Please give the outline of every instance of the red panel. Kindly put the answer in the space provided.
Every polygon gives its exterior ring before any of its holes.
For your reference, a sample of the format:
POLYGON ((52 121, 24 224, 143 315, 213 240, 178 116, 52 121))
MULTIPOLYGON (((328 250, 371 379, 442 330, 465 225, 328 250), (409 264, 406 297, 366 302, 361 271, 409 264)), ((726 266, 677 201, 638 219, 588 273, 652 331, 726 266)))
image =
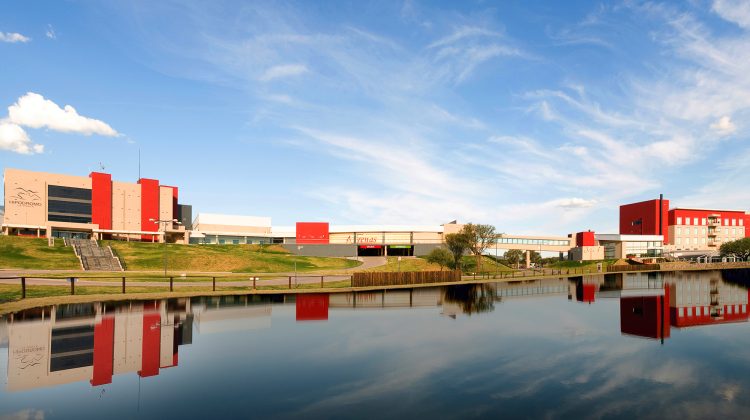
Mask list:
MULTIPOLYGON (((149 232, 153 231, 154 232, 158 231, 158 225, 149 219, 159 220, 159 180, 145 179, 141 178, 138 182, 141 186, 141 230, 149 232)), ((151 242, 153 235, 142 235, 142 240, 151 242)))
POLYGON ((296 222, 296 244, 329 244, 329 223, 325 222, 296 222))
POLYGON ((321 320, 328 320, 329 296, 328 294, 298 294, 296 298, 296 321, 321 320))
POLYGON ((580 302, 589 303, 594 303, 597 289, 597 285, 592 283, 583 283, 579 280, 577 284, 576 293, 576 300, 580 302))
POLYGON ((161 318, 159 313, 155 311, 155 304, 152 305, 144 305, 142 346, 142 368, 138 371, 138 375, 142 377, 154 376, 159 374, 161 333, 160 324, 161 318), (148 311, 150 306, 152 311, 148 311))
POLYGON ((89 175, 92 180, 92 224, 98 224, 100 229, 112 229, 112 185, 111 174, 93 172, 89 175))
POLYGON ((620 311, 621 333, 656 339, 667 338, 670 336, 668 287, 665 287, 665 296, 622 297, 620 300, 620 311))
POLYGON ((749 213, 745 215, 744 220, 745 234, 745 238, 750 237, 750 213, 749 213))
POLYGON ((592 231, 587 231, 585 232, 578 232, 576 235, 576 247, 587 246, 595 246, 595 233, 592 231))
POLYGON ((108 316, 102 319, 100 323, 94 326, 94 343, 93 366, 93 377, 90 382, 93 386, 103 385, 111 383, 113 374, 114 332, 114 317, 108 316))
MULTIPOLYGON (((628 204, 620 206, 620 234, 639 235, 659 235, 659 211, 660 200, 656 199, 637 203, 628 204)), ((661 217, 662 234, 664 238, 664 243, 669 243, 668 230, 668 219, 669 199, 662 200, 661 217)))

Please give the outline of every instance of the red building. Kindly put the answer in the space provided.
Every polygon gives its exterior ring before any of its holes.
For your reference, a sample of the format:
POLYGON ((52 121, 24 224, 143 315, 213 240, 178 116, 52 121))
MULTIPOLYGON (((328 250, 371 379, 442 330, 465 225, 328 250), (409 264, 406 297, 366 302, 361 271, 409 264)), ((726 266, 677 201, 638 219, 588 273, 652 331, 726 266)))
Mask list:
POLYGON ((681 250, 707 250, 718 249, 722 243, 744 238, 750 236, 750 232, 747 228, 748 216, 744 211, 728 210, 690 209, 677 208, 669 211, 668 217, 670 244, 681 250))
POLYGON ((664 238, 664 244, 669 243, 668 222, 668 218, 669 200, 664 199, 661 195, 659 199, 650 200, 631 204, 627 204, 620 206, 620 226, 619 233, 630 235, 662 235, 664 238))

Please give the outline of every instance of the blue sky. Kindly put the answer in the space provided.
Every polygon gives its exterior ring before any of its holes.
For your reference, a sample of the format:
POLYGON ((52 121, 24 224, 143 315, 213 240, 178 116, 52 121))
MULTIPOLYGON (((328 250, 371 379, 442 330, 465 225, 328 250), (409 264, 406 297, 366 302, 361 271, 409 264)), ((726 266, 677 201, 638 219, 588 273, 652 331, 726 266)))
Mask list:
POLYGON ((302 220, 323 220, 335 223, 435 224, 455 220, 495 224, 501 232, 562 234, 587 229, 615 232, 620 203, 656 198, 661 191, 677 206, 750 209, 750 145, 746 123, 750 108, 750 4, 719 0, 682 2, 366 2, 12 1, 4 4, 0 24, 0 166, 85 175, 103 165, 117 180, 136 181, 140 148, 143 175, 180 188, 181 202, 193 204, 194 211, 272 216, 274 224, 283 225, 302 220))

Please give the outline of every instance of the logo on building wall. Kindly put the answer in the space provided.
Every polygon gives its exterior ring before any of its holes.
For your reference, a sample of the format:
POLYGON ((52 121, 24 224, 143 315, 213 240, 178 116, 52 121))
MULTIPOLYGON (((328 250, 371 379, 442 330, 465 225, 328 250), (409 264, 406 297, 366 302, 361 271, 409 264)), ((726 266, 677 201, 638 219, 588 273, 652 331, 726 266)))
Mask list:
POLYGON ((19 369, 24 369, 41 364, 46 353, 46 348, 36 345, 32 345, 23 347, 19 349, 14 349, 13 356, 18 364, 19 369))
POLYGON ((8 197, 8 205, 15 205, 23 207, 42 207, 42 201, 41 197, 38 192, 31 190, 18 187, 13 191, 13 194, 8 197))

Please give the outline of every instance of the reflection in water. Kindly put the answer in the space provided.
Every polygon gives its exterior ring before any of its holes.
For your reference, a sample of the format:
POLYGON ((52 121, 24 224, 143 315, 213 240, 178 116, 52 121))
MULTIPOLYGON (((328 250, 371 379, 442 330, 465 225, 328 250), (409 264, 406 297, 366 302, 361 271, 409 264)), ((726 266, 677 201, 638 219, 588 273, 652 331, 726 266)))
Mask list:
MULTIPOLYGON (((730 272, 631 273, 585 276, 569 279, 551 279, 465 285, 442 288, 434 287, 351 293, 206 297, 115 303, 98 303, 50 306, 19 312, 0 319, 0 346, 8 348, 7 391, 19 391, 85 381, 95 386, 113 383, 113 376, 130 373, 142 378, 158 376, 165 369, 180 366, 180 349, 193 344, 193 334, 252 331, 271 329, 272 310, 280 306, 294 311, 293 321, 302 322, 303 330, 313 331, 316 325, 336 317, 336 310, 376 319, 379 311, 402 308, 436 308, 432 311, 419 311, 436 318, 480 314, 484 320, 505 304, 517 305, 514 312, 526 305, 538 305, 537 298, 546 297, 556 301, 571 301, 587 311, 598 309, 602 300, 619 301, 619 333, 627 337, 639 337, 663 341, 671 337, 671 329, 748 321, 748 271, 737 270, 730 272)), ((524 319, 520 315, 515 321, 525 332, 524 319)), ((406 323, 408 314, 398 314, 406 323)), ((616 331, 616 326, 611 324, 609 331, 616 331)))

